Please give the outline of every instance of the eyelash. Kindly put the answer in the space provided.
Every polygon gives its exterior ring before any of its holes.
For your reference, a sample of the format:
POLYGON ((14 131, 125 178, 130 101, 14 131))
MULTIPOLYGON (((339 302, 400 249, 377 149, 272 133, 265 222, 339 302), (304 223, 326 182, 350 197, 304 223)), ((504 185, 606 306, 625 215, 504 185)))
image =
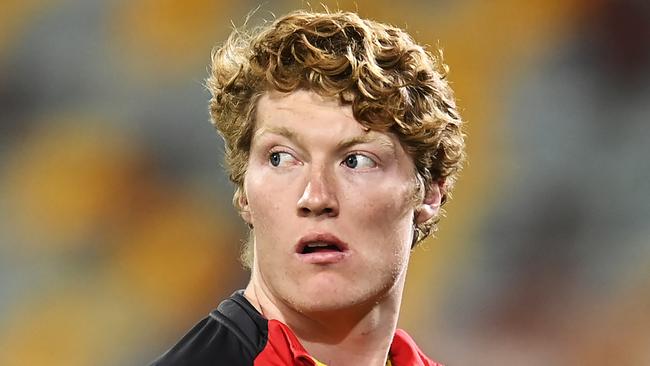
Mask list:
POLYGON ((286 151, 270 151, 267 158, 268 162, 274 167, 279 167, 282 162, 281 160, 278 161, 277 165, 274 164, 272 159, 273 159, 274 154, 278 154, 279 159, 282 154, 287 155, 291 157, 295 160, 297 160, 292 154, 286 151))
MULTIPOLYGON (((373 168, 377 166, 378 164, 374 159, 365 154, 356 152, 352 152, 352 153, 347 154, 345 158, 341 163, 342 165, 346 165, 347 167, 351 169, 355 169, 357 167, 351 167, 347 164, 349 160, 348 159, 353 156, 360 156, 366 159, 371 162, 372 166, 368 168, 373 168)), ((358 165, 358 159, 355 159, 355 161, 358 165)))
MULTIPOLYGON (((379 164, 371 157, 366 154, 358 152, 349 152, 341 162, 340 165, 346 166, 350 169, 356 170, 356 164, 353 168, 347 164, 353 162, 348 159, 354 156, 359 156, 366 159, 371 162, 372 166, 367 168, 375 168, 379 164)), ((282 161, 278 161, 276 166, 272 161, 274 154, 278 154, 280 156, 284 154, 289 156, 295 160, 297 160, 292 153, 282 150, 272 150, 268 153, 267 160, 273 167, 280 167, 282 161)), ((354 159, 354 163, 358 164, 358 159, 354 159)))

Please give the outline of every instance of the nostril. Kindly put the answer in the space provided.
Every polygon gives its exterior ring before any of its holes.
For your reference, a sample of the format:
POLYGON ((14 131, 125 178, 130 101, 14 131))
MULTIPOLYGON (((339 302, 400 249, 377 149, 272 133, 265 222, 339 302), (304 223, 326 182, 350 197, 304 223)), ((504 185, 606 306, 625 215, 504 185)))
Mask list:
POLYGON ((307 207, 302 207, 300 208, 299 209, 299 214, 302 216, 318 215, 316 216, 322 215, 331 216, 335 214, 335 212, 334 208, 328 207, 323 208, 314 210, 307 207))
POLYGON ((311 211, 307 208, 305 207, 304 207, 300 208, 300 210, 301 214, 305 215, 309 215, 311 211))

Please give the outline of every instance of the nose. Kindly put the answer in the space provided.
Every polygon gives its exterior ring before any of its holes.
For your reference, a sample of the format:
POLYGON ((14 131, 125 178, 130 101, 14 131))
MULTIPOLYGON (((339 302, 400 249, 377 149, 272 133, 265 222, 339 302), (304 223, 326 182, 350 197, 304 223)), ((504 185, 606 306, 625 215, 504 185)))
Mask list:
POLYGON ((325 171, 326 169, 313 166, 310 170, 308 180, 303 192, 297 203, 298 215, 304 217, 312 216, 319 217, 317 216, 333 217, 337 216, 339 212, 339 206, 336 193, 336 188, 334 185, 333 178, 325 171))

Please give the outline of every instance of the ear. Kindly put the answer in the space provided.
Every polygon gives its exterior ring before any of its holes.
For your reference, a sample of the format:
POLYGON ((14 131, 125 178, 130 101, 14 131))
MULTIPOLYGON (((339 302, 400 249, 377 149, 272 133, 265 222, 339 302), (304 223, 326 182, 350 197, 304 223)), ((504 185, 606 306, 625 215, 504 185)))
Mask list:
POLYGON ((436 215, 437 215, 440 209, 442 197, 444 193, 445 185, 445 180, 432 182, 426 191, 422 203, 415 209, 415 224, 422 224, 436 215))
POLYGON ((250 212, 250 207, 245 193, 244 191, 240 189, 237 199, 239 208, 240 208, 240 215, 244 221, 248 224, 249 227, 252 227, 252 220, 250 212))

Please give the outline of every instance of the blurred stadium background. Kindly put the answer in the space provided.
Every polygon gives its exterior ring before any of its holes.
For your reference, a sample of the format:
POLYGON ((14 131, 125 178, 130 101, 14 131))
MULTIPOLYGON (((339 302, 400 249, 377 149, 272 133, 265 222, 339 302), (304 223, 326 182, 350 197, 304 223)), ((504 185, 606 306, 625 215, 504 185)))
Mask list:
MULTIPOLYGON (((207 93, 202 86, 211 48, 225 39, 233 24, 241 25, 247 13, 259 5, 256 1, 173 0, 3 0, 0 7, 0 365, 143 365, 161 353, 223 298, 246 283, 247 275, 236 260, 245 229, 230 206, 232 190, 222 169, 222 143, 207 120, 207 93)), ((449 365, 650 365, 650 30, 650 2, 643 0, 433 0, 429 1, 343 0, 327 3, 332 9, 356 10, 364 16, 407 28, 419 42, 442 47, 467 126, 470 159, 435 238, 416 251, 410 272, 400 326, 409 330, 431 356, 449 365)), ((266 18, 309 4, 295 1, 265 1, 255 18, 266 18)))

